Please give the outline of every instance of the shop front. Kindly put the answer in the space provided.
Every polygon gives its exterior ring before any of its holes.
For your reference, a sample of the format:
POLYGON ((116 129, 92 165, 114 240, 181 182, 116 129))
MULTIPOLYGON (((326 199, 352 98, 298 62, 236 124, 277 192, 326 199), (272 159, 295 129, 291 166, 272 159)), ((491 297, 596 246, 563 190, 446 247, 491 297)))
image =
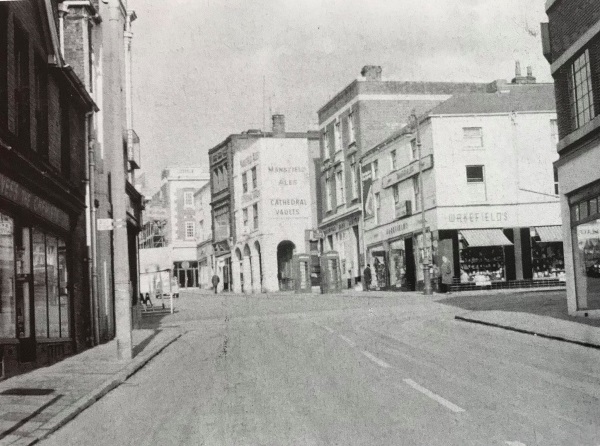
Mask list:
POLYGON ((532 241, 531 247, 532 253, 532 276, 533 280, 559 279, 562 283, 566 280, 565 275, 564 252, 561 226, 540 226, 531 229, 532 241))
POLYGON ((502 229, 474 229, 459 231, 459 239, 461 243, 459 255, 460 273, 460 283, 472 283, 478 286, 491 286, 493 282, 497 282, 506 281, 507 277, 506 271, 507 263, 507 258, 506 247, 510 247, 514 244, 507 238, 502 229))
POLYGON ((360 223, 360 214, 355 212, 331 223, 321 225, 319 229, 323 232, 324 238, 324 251, 334 251, 338 252, 340 260, 340 268, 342 276, 342 283, 344 288, 350 288, 360 281, 362 270, 366 266, 361 263, 359 227, 360 223))

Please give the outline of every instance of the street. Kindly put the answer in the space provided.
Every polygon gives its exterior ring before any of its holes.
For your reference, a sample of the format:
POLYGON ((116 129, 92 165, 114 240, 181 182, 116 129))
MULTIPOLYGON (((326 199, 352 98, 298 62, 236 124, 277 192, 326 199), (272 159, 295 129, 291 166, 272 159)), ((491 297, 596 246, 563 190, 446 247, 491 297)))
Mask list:
POLYGON ((47 445, 522 445, 600 445, 600 354, 598 350, 453 320, 455 315, 466 311, 455 305, 443 304, 444 296, 424 296, 413 293, 360 293, 336 295, 215 295, 198 292, 181 292, 176 314, 145 322, 156 327, 178 327, 187 333, 120 386, 40 444, 47 445))

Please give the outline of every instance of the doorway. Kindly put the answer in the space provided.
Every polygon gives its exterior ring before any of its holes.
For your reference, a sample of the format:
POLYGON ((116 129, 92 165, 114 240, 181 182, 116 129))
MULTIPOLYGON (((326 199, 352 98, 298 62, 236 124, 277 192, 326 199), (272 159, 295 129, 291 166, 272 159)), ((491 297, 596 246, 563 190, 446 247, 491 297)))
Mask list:
POLYGON ((409 237, 405 239, 406 259, 406 282, 408 290, 412 291, 416 291, 416 267, 415 260, 413 238, 409 237))
POLYGON ((286 290, 294 290, 292 266, 292 259, 295 252, 295 244, 288 240, 279 243, 277 247, 277 255, 278 275, 279 289, 283 291, 286 290))

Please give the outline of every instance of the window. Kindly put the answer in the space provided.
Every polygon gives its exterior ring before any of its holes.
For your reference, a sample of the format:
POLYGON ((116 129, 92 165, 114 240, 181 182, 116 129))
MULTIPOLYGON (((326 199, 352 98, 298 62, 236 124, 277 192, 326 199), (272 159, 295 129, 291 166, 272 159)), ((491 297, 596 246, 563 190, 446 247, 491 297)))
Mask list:
POLYGON ((351 144, 355 142, 355 124, 354 119, 355 117, 354 112, 350 112, 347 119, 348 119, 349 137, 349 143, 351 144))
POLYGON ((247 193, 248 191, 247 173, 245 171, 242 175, 242 183, 243 193, 247 193))
POLYGON ((337 196, 337 206, 341 205, 345 203, 345 189, 344 184, 345 180, 344 175, 342 170, 336 172, 336 176, 337 196))
POLYGON ((195 238, 195 222, 191 221, 186 221, 185 224, 185 238, 187 239, 191 239, 195 238))
POLYGON ((15 50, 14 60, 15 66, 15 93, 14 91, 16 114, 16 134, 21 145, 26 149, 30 148, 30 101, 29 78, 29 43, 25 33, 16 23, 15 26, 14 40, 15 50))
POLYGON ((357 169, 355 155, 350 156, 350 164, 351 186, 351 199, 353 200, 358 198, 358 182, 357 169))
POLYGON ((483 146, 482 127, 463 127, 463 143, 465 148, 470 149, 475 149, 482 148, 483 146))
POLYGON ((411 158, 412 160, 416 160, 418 157, 418 148, 416 143, 416 139, 412 139, 411 142, 411 158))
POLYGON ((589 57, 589 51, 586 49, 574 62, 570 69, 568 82, 569 84, 569 96, 573 129, 579 128, 591 120, 595 116, 594 101, 592 90, 592 80, 589 57))
POLYGON ((251 171, 252 181, 252 185, 253 189, 257 189, 257 170, 256 166, 254 167, 252 167, 251 171))
POLYGON ((556 119, 552 119, 551 121, 550 119, 550 126, 551 140, 554 145, 558 144, 559 139, 558 132, 557 120, 556 119))
POLYGON ((328 129, 325 129, 322 134, 323 140, 323 144, 324 152, 323 159, 329 159, 330 155, 330 147, 329 134, 327 130, 328 129))
POLYGON ((394 203, 396 205, 398 205, 400 201, 399 184, 397 184, 393 187, 393 191, 394 203))
POLYGON ((248 212, 248 208, 244 208, 242 211, 243 220, 243 224, 244 228, 248 229, 248 219, 249 217, 248 212))
POLYGON ((559 195, 559 185, 558 170, 555 166, 553 169, 554 189, 554 193, 555 195, 559 195))
POLYGON ((253 204, 253 227, 255 230, 258 229, 259 222, 258 217, 258 203, 254 203, 256 204, 253 204))
POLYGON ((342 150, 342 139, 341 122, 339 119, 335 124, 334 130, 335 138, 335 151, 336 153, 342 150))
POLYGON ((390 153, 390 159, 391 171, 395 171, 397 167, 396 156, 396 150, 392 150, 390 153))
POLYGON ((329 177, 326 177, 325 182, 326 206, 326 210, 331 212, 332 208, 332 198, 331 181, 329 177))
POLYGON ((8 43, 8 38, 7 34, 8 30, 8 7, 4 2, 0 2, 0 125, 4 126, 7 124, 8 106, 8 100, 7 69, 8 65, 7 61, 8 43))
POLYGON ((372 179, 375 180, 379 178, 378 160, 376 160, 371 163, 372 173, 372 179))
POLYGON ((49 155, 48 146, 48 83, 46 64, 42 57, 37 57, 35 61, 35 79, 36 109, 35 113, 36 125, 36 149, 42 158, 47 160, 49 155))
POLYGON ((8 216, 0 212, 0 312, 0 338, 16 338, 16 309, 14 305, 15 269, 14 220, 8 216))
POLYGON ((466 174, 468 183, 484 183, 484 174, 483 167, 485 166, 479 165, 472 166, 466 166, 466 174))
POLYGON ((421 204, 420 185, 420 177, 421 176, 417 175, 412 178, 414 194, 415 210, 420 212, 421 208, 421 204))
POLYGON ((184 207, 189 208, 189 207, 193 207, 194 203, 194 200, 193 191, 184 191, 184 207))
POLYGON ((379 224, 380 222, 380 212, 381 206, 380 193, 378 192, 374 194, 375 216, 375 224, 379 224))

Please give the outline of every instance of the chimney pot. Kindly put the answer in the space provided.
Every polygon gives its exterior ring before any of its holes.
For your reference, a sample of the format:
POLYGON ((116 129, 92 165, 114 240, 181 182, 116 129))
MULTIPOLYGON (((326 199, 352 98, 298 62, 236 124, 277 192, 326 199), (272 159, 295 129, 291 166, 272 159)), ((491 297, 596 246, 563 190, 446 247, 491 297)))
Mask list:
POLYGON ((367 79, 365 80, 372 81, 381 81, 382 77, 382 67, 380 66, 371 65, 367 65, 363 67, 361 71, 361 75, 367 79))
POLYGON ((517 77, 517 78, 521 76, 521 70, 520 61, 516 61, 515 64, 515 77, 517 77))
POLYGON ((274 137, 284 137, 285 135, 285 116, 282 114, 276 114, 272 116, 272 132, 274 137))

